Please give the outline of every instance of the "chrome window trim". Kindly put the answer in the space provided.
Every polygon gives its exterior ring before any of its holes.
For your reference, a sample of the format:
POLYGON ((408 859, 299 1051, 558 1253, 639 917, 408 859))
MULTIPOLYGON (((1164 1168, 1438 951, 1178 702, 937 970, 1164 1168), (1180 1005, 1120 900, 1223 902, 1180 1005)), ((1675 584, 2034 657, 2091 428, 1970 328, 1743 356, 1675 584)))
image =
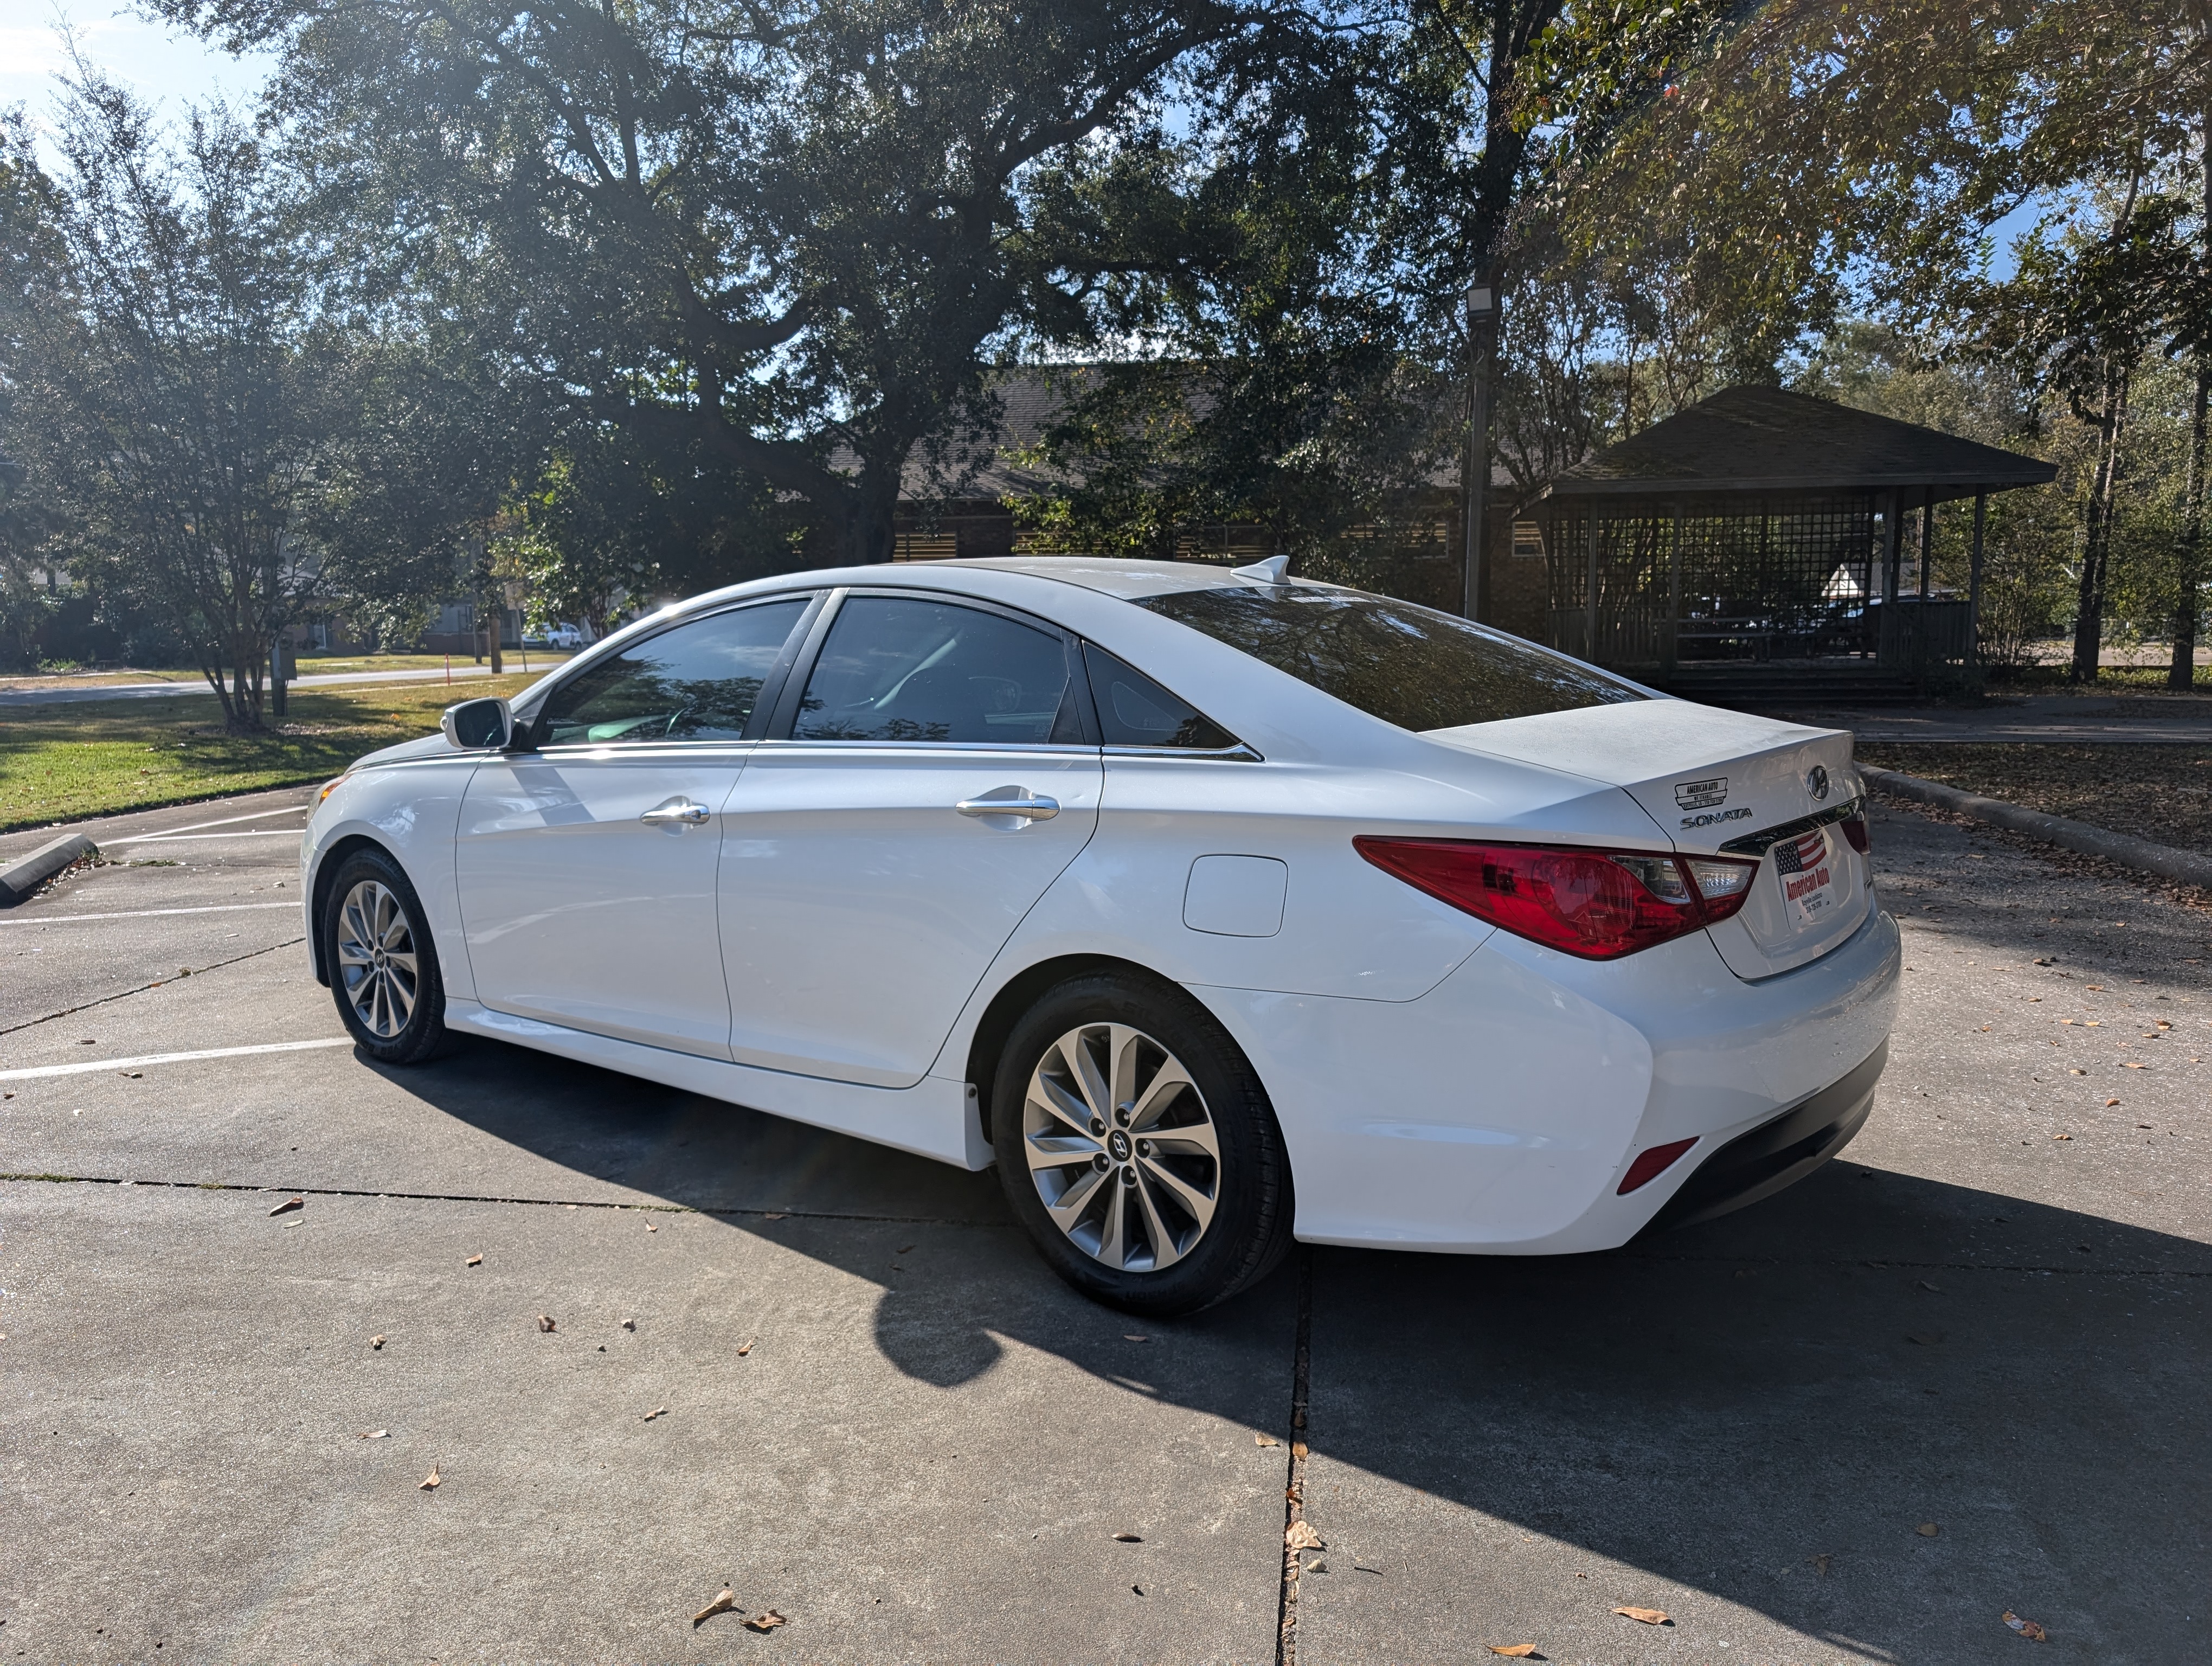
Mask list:
POLYGON ((534 723, 546 700, 567 682, 605 659, 673 629, 720 614, 768 604, 798 599, 805 602, 824 593, 820 586, 809 587, 732 599, 691 611, 671 611, 666 617, 656 613, 613 632, 544 677, 509 703, 517 721, 534 723), (656 625, 651 629, 631 630, 644 625, 656 625))
POLYGON ((1109 745, 1100 749, 1108 757, 1121 757, 1152 759, 1174 759, 1214 762, 1265 763, 1264 756, 1249 744, 1240 742, 1236 747, 1206 751, 1175 747, 1150 747, 1127 745, 1109 745))

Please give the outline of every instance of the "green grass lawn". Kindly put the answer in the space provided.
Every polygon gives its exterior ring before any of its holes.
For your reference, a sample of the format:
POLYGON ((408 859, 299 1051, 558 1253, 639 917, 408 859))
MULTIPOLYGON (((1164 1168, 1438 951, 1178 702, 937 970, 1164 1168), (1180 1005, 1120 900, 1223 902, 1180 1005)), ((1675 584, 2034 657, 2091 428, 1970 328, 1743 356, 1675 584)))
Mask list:
POLYGON ((225 735, 219 705, 212 696, 71 702, 64 705, 0 709, 0 831, 322 780, 370 751, 436 730, 439 713, 456 699, 497 691, 513 696, 535 679, 516 673, 497 680, 471 678, 465 692, 437 684, 293 693, 286 721, 263 736, 225 735))

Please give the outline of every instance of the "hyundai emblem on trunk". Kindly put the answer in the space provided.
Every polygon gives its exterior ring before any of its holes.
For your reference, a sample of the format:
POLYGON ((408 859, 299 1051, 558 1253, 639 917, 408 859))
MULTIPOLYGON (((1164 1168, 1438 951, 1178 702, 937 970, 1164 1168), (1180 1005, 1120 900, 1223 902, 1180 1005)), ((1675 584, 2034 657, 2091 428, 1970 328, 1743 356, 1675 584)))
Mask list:
POLYGON ((1816 801, 1826 800, 1830 789, 1829 777, 1824 765, 1814 764, 1805 779, 1809 794, 1816 801))

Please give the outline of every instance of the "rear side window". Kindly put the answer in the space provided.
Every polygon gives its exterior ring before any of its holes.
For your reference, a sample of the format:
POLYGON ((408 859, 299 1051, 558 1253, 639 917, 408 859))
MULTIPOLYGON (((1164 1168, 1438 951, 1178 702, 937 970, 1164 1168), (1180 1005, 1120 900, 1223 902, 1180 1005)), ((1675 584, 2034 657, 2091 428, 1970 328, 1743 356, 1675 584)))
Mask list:
POLYGON ((1239 585, 1139 599, 1137 605, 1182 623, 1388 722, 1418 733, 1648 697, 1632 685, 1530 643, 1418 605, 1359 592, 1304 585, 1267 587, 1239 585))
POLYGON ((1113 655, 1086 642, 1084 651, 1094 701, 1105 745, 1218 751, 1237 747, 1237 739, 1185 702, 1113 655))
POLYGON ((741 739, 763 684, 806 604, 799 598, 709 615, 661 631, 568 678, 552 690, 536 721, 537 740, 540 745, 636 744, 676 741, 730 741, 741 739))
POLYGON ((807 684, 793 733, 793 739, 1012 745, 1079 744, 1082 737, 1064 639, 996 614, 932 599, 855 595, 842 604, 807 684))

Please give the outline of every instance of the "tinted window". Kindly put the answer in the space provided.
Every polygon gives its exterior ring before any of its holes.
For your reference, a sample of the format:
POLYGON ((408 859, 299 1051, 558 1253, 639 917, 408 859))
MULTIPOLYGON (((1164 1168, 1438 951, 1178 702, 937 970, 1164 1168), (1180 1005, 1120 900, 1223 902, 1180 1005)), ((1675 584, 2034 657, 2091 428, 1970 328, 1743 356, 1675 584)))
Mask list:
POLYGON ((800 739, 1020 744, 1079 742, 1081 735, 1071 693, 1068 659, 1060 637, 980 610, 933 600, 861 596, 848 599, 838 613, 805 691, 793 736, 800 739))
POLYGON ((1095 703, 1105 745, 1219 751, 1237 746, 1236 739, 1158 684, 1097 648, 1085 643, 1084 650, 1095 703))
POLYGON ((1437 729, 1647 697, 1616 678, 1525 641, 1414 604, 1354 591, 1307 586, 1267 587, 1241 585, 1141 599, 1139 605, 1191 626, 1378 718, 1413 731, 1437 729))
POLYGON ((660 632, 566 680, 550 695, 537 721, 536 737, 540 745, 739 739, 767 677, 806 604, 794 599, 716 614, 660 632))

